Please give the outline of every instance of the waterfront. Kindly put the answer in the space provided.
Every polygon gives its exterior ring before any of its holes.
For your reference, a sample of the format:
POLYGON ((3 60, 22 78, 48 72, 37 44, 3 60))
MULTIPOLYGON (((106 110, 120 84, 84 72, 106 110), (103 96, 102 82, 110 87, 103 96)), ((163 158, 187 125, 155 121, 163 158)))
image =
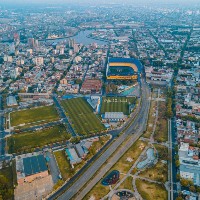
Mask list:
POLYGON ((76 44, 77 43, 80 43, 84 45, 89 45, 93 43, 97 43, 99 45, 106 45, 107 43, 106 41, 90 38, 89 35, 95 30, 83 30, 85 31, 81 31, 76 34, 76 35, 66 38, 50 39, 45 40, 48 41, 52 41, 54 43, 65 41, 69 39, 69 38, 74 39, 75 39, 76 44))
MULTIPOLYGON (((94 39, 88 36, 95 30, 93 29, 91 30, 87 30, 79 31, 76 35, 62 38, 49 39, 43 40, 39 40, 41 43, 46 42, 50 44, 54 44, 62 42, 67 42, 71 37, 71 39, 75 39, 75 42, 80 44, 80 43, 84 45, 89 45, 95 43, 97 43, 99 45, 105 45, 109 43, 106 41, 95 39, 94 39)), ((12 41, 8 42, 8 41, 3 42, 4 41, 0 42, 0 43, 9 44, 9 45, 12 44, 12 41)), ((24 43, 23 41, 20 42, 24 43)))

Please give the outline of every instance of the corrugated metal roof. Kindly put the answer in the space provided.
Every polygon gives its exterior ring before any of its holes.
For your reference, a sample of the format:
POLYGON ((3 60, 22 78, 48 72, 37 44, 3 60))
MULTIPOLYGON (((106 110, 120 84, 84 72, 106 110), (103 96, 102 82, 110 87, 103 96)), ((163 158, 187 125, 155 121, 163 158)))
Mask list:
POLYGON ((29 176, 35 174, 48 170, 47 168, 45 159, 43 155, 37 155, 39 156, 35 156, 24 158, 23 159, 24 170, 25 176, 29 176))
POLYGON ((124 116, 123 112, 105 112, 105 116, 103 116, 107 119, 123 119, 124 117, 124 116))

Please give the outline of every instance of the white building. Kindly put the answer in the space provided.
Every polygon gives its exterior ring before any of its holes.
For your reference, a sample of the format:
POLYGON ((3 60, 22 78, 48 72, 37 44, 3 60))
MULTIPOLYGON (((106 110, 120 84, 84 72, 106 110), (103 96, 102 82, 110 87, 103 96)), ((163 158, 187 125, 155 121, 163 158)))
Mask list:
POLYGON ((199 155, 199 151, 197 148, 191 147, 190 147, 188 143, 181 143, 181 145, 179 149, 179 153, 180 169, 180 177, 185 179, 189 179, 193 181, 194 185, 200 186, 200 166, 199 155))
POLYGON ((39 65, 43 65, 44 64, 44 60, 43 57, 36 57, 35 60, 35 64, 39 66, 39 65))

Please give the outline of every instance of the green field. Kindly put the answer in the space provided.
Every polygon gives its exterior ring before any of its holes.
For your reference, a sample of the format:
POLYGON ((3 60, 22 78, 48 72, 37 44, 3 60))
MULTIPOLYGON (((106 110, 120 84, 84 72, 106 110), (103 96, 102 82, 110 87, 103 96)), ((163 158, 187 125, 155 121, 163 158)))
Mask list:
POLYGON ((103 97, 102 102, 101 110, 101 114, 104 114, 106 112, 122 112, 126 115, 127 115, 131 114, 129 112, 129 104, 133 104, 136 103, 136 98, 134 97, 103 97))
POLYGON ((62 177, 63 180, 65 181, 73 176, 73 174, 74 174, 69 161, 67 158, 67 156, 65 154, 64 150, 60 151, 58 151, 54 152, 55 157, 59 167, 62 177))
POLYGON ((162 185, 157 184, 142 180, 138 179, 136 179, 136 186, 138 191, 142 197, 143 199, 148 200, 167 200, 168 195, 166 190, 164 186, 162 185))
POLYGON ((101 122, 93 112, 93 111, 89 104, 82 98, 75 98, 73 99, 65 100, 61 103, 64 108, 66 112, 66 115, 70 117, 69 118, 73 128, 75 129, 78 134, 86 135, 94 133, 98 133, 104 130, 106 130, 101 122))
POLYGON ((45 122, 55 121, 59 119, 58 113, 57 112, 54 106, 53 105, 51 106, 41 107, 30 109, 19 111, 13 112, 10 114, 11 120, 11 126, 19 126, 17 125, 31 123, 39 121, 44 120, 43 124, 45 122))
POLYGON ((7 143, 8 141, 9 153, 15 153, 27 151, 29 152, 33 150, 37 147, 42 147, 48 144, 49 144, 62 141, 64 140, 68 140, 70 138, 70 134, 67 134, 64 126, 63 125, 60 125, 34 132, 24 132, 26 133, 15 134, 8 138, 7 143))

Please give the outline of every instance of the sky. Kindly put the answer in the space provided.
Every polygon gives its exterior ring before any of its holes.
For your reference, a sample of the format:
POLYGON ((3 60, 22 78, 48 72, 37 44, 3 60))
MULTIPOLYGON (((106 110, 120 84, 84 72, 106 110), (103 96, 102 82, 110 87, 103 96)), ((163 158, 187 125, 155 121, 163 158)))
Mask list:
MULTIPOLYGON (((49 3, 53 4, 64 3, 96 3, 100 4, 103 3, 108 2, 107 0, 0 0, 0 3, 11 3, 15 4, 22 3, 45 3, 49 4, 49 3)), ((132 4, 137 2, 142 3, 166 3, 164 4, 171 3, 169 4, 173 3, 177 4, 186 3, 199 3, 200 1, 200 0, 165 0, 110 0, 109 2, 112 3, 127 3, 132 4)))

